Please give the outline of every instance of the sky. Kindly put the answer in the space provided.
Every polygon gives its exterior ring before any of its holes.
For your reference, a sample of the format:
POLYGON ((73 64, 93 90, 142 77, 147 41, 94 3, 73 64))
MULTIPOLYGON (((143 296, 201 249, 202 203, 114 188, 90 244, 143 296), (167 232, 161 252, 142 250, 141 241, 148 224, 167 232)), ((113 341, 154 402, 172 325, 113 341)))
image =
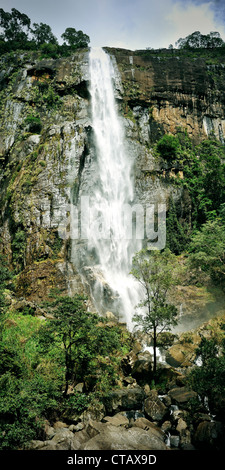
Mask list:
POLYGON ((151 48, 163 48, 175 43, 180 37, 185 37, 195 31, 199 31, 203 34, 207 34, 211 31, 218 31, 225 42, 225 0, 0 0, 0 7, 9 12, 14 8, 28 15, 32 23, 46 23, 51 26, 53 34, 57 37, 60 43, 62 43, 61 35, 67 27, 73 27, 77 30, 81 30, 90 37, 92 47, 119 47, 133 50, 151 48))

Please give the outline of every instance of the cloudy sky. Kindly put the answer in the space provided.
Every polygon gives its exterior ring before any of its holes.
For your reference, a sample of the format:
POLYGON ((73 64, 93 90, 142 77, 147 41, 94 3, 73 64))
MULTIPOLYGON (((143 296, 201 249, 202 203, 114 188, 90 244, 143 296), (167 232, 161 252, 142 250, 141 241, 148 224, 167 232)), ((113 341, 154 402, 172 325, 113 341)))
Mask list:
POLYGON ((107 46, 128 48, 133 50, 138 49, 168 47, 169 44, 174 44, 180 37, 184 37, 195 31, 199 31, 203 34, 218 30, 225 41, 225 0, 0 0, 0 7, 7 11, 15 8, 29 16, 32 22, 41 22, 49 24, 61 44, 62 41, 60 37, 67 27, 73 27, 89 35, 91 40, 91 46, 107 46))

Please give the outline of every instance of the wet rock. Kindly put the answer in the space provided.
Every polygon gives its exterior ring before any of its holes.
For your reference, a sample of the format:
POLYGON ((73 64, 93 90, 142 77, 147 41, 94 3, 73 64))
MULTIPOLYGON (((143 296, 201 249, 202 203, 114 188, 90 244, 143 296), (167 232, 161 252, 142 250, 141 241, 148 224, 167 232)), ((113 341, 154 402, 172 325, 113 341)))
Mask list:
POLYGON ((180 443, 180 437, 177 435, 171 435, 170 438, 170 444, 171 448, 178 448, 180 443))

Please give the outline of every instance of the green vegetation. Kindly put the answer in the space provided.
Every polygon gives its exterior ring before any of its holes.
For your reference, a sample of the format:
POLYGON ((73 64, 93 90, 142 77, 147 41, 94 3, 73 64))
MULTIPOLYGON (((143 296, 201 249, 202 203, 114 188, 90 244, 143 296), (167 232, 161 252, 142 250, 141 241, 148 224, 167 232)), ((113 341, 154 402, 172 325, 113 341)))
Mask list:
MULTIPOLYGON (((170 199, 167 217, 167 247, 174 253, 178 255, 184 252, 188 253, 193 250, 191 243, 192 238, 202 229, 205 234, 209 225, 203 230, 203 225, 210 221, 217 221, 216 226, 219 224, 221 234, 224 230, 224 225, 223 210, 225 202, 225 166, 224 161, 225 153, 225 149, 223 144, 213 138, 204 141, 195 147, 185 132, 178 130, 176 136, 165 135, 156 145, 156 149, 162 158, 173 167, 177 165, 179 169, 183 171, 183 179, 177 178, 174 182, 183 188, 183 197, 186 200, 176 203, 170 199), (168 138, 173 136, 173 140, 168 138)), ((217 238, 215 232, 215 243, 217 238)), ((197 244, 195 251, 197 251, 197 244)))
POLYGON ((207 49, 212 48, 216 48, 224 46, 225 44, 220 35, 218 32, 210 32, 209 34, 205 35, 201 34, 199 31, 195 31, 195 32, 191 34, 184 38, 180 38, 176 43, 176 46, 181 49, 188 49, 197 48, 195 49, 203 48, 207 49))
POLYGON ((201 229, 194 234, 192 238, 189 250, 190 251, 189 260, 189 264, 191 267, 209 274, 213 282, 219 285, 225 290, 225 231, 224 222, 219 219, 214 220, 210 220, 202 225, 201 229))
POLYGON ((54 35, 50 26, 44 23, 33 23, 33 27, 31 27, 31 20, 27 15, 14 8, 11 9, 11 12, 6 12, 0 7, 0 26, 3 32, 0 35, 0 52, 4 53, 17 50, 42 50, 44 56, 56 58, 59 56, 65 56, 69 55, 74 51, 79 48, 87 47, 90 41, 89 36, 80 31, 76 31, 75 28, 66 28, 65 32, 61 36, 65 41, 63 45, 59 45, 57 39, 54 35))
POLYGON ((131 274, 137 279, 144 289, 144 299, 138 306, 144 309, 144 314, 137 314, 133 317, 133 321, 140 327, 144 333, 149 334, 153 333, 154 368, 154 374, 156 374, 156 349, 158 344, 157 340, 159 335, 166 329, 169 330, 171 326, 175 326, 177 323, 178 312, 176 307, 168 302, 167 295, 178 281, 178 265, 176 257, 167 249, 162 252, 157 251, 153 251, 149 254, 146 249, 136 254, 133 260, 133 264, 131 274))
POLYGON ((161 157, 169 161, 170 162, 174 160, 178 157, 178 152, 180 147, 178 138, 170 134, 166 134, 158 141, 157 145, 157 149, 160 154, 161 157))
POLYGON ((120 374, 120 365, 122 358, 131 348, 131 342, 130 335, 118 326, 109 326, 105 320, 87 311, 84 298, 78 295, 73 298, 63 297, 57 297, 44 305, 44 310, 51 314, 49 318, 44 320, 38 317, 33 316, 25 309, 19 313, 8 308, 5 301, 5 289, 11 280, 12 275, 1 258, 0 311, 1 317, 0 348, 0 449, 6 449, 24 448, 29 440, 42 437, 44 420, 48 419, 51 423, 63 416, 64 420, 72 414, 80 414, 93 403, 102 401, 105 394, 118 381, 120 374), (79 393, 75 391, 71 394, 67 394, 69 386, 73 387, 81 380, 84 384, 84 393, 79 393))
POLYGON ((224 383, 225 385, 225 333, 224 335, 225 325, 221 323, 221 332, 224 333, 219 335, 214 334, 209 340, 203 337, 199 346, 196 351, 197 355, 201 361, 201 366, 197 366, 189 373, 189 382, 193 390, 195 390, 200 398, 203 405, 207 402, 209 409, 212 414, 216 414, 219 418, 224 420, 225 416, 224 383))
POLYGON ((41 132, 42 126, 40 117, 36 115, 37 116, 31 115, 27 115, 26 119, 25 120, 25 125, 28 125, 29 127, 29 132, 33 133, 37 133, 38 134, 41 132))

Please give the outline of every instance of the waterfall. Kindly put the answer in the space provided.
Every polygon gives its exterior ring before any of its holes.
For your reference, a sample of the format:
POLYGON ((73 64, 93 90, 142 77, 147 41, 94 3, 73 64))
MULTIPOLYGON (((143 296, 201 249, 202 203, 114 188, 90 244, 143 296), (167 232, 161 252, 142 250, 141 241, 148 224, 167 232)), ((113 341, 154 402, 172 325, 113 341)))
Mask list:
POLYGON ((95 254, 96 262, 95 266, 99 274, 93 289, 93 295, 96 305, 100 307, 102 301, 103 291, 109 289, 113 302, 115 312, 130 326, 135 307, 139 301, 139 286, 136 280, 129 274, 134 253, 141 248, 143 242, 127 231, 129 225, 127 217, 130 213, 129 208, 133 201, 134 195, 132 173, 132 156, 127 153, 122 120, 118 113, 114 96, 113 81, 115 77, 115 71, 110 57, 103 49, 92 48, 89 56, 90 76, 90 91, 92 107, 92 124, 96 157, 96 170, 98 174, 97 182, 90 196, 90 210, 91 220, 88 241, 88 251, 95 254))

